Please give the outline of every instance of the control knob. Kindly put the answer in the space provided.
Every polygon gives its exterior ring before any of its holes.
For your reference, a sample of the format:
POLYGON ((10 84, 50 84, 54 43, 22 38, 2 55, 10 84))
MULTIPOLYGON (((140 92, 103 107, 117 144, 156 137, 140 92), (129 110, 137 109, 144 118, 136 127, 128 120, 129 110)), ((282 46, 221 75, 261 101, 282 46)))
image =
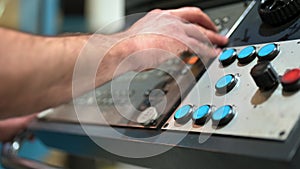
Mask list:
POLYGON ((277 86, 279 82, 279 77, 277 73, 269 61, 264 61, 257 63, 251 70, 251 75, 259 89, 264 90, 269 90, 277 86))
POLYGON ((284 24, 292 20, 298 16, 299 16, 300 12, 300 1, 298 0, 261 0, 261 3, 259 9, 259 14, 263 22, 267 23, 268 24, 276 26, 279 25, 284 24))

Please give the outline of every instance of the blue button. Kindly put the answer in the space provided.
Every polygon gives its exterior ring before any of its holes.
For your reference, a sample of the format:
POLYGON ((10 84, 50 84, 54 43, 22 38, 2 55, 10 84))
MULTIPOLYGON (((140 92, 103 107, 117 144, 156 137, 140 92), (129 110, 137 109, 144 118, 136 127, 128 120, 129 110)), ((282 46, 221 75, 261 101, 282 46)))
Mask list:
POLYGON ((193 119, 199 119, 204 117, 205 116, 209 113, 211 107, 209 105, 205 105, 200 107, 194 112, 193 117, 193 119))
POLYGON ((237 80, 234 75, 230 74, 226 75, 221 78, 217 81, 215 86, 216 90, 220 93, 226 93, 230 91, 234 88, 237 83, 237 80))
POLYGON ((273 52, 276 48, 275 44, 269 44, 264 46, 259 50, 258 55, 261 57, 263 57, 268 55, 273 52))
POLYGON ((188 121, 191 113, 192 111, 192 106, 190 105, 187 105, 183 106, 176 111, 174 117, 175 120, 180 123, 184 123, 188 121))
POLYGON ((236 57, 236 50, 231 48, 232 49, 227 49, 223 51, 221 55, 219 56, 219 60, 223 66, 226 66, 234 62, 234 61, 236 57))
POLYGON ((222 51, 224 52, 220 55, 219 60, 222 61, 226 60, 233 56, 233 55, 235 51, 234 49, 228 49, 224 51, 222 51))
POLYGON ((218 109, 213 113, 212 118, 214 120, 219 121, 223 119, 229 114, 231 110, 231 106, 227 105, 223 106, 218 109))
POLYGON ((211 112, 211 106, 209 105, 204 105, 200 107, 196 109, 196 110, 193 114, 192 118, 195 124, 200 125, 206 124, 205 123, 207 118, 211 112))
POLYGON ((249 57, 252 53, 253 54, 254 51, 255 53, 255 48, 253 46, 249 46, 240 51, 239 55, 238 53, 238 58, 241 59, 249 57))
POLYGON ((227 86, 232 82, 234 78, 233 75, 229 74, 229 75, 224 76, 218 80, 216 84, 216 88, 223 88, 227 86))
POLYGON ((258 56, 260 60, 271 60, 273 59, 278 55, 279 51, 279 50, 276 44, 272 43, 273 44, 268 44, 262 47, 258 52, 258 56))
POLYGON ((233 110, 232 106, 228 105, 224 105, 226 106, 223 106, 217 109, 212 115, 212 119, 214 124, 218 126, 223 126, 229 123, 233 118, 235 114, 233 110))
POLYGON ((237 57, 238 57, 239 63, 244 64, 245 64, 249 63, 255 59, 256 55, 256 48, 253 46, 249 46, 245 48, 240 51, 237 57))

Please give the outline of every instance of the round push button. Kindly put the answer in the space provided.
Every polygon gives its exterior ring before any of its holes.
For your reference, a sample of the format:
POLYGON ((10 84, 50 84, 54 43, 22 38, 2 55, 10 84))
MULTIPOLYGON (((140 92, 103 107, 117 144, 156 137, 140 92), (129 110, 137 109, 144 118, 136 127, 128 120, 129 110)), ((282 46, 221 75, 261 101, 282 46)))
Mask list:
POLYGON ((279 51, 279 49, 277 45, 273 43, 272 44, 268 44, 262 47, 258 52, 258 56, 259 60, 267 60, 271 61, 272 60, 278 55, 279 51))
POLYGON ((256 48, 253 46, 249 46, 245 48, 240 51, 237 57, 239 61, 239 63, 244 64, 245 64, 249 63, 255 59, 256 55, 256 48))
POLYGON ((227 49, 223 51, 219 57, 219 59, 220 63, 224 66, 227 66, 234 62, 236 58, 236 50, 234 49, 227 49))
POLYGON ((230 92, 235 86, 237 83, 237 79, 234 75, 230 74, 224 76, 218 80, 215 86, 215 90, 216 89, 218 93, 222 94, 230 92))
POLYGON ((300 89, 300 68, 296 68, 288 71, 282 76, 281 81, 283 88, 283 90, 289 92, 296 91, 300 89))
POLYGON ((183 106, 176 111, 174 117, 175 121, 180 124, 183 124, 187 122, 190 118, 191 114, 193 110, 193 107, 190 105, 186 105, 184 106, 183 106))
POLYGON ((207 119, 210 115, 212 110, 212 107, 209 105, 204 105, 202 106, 201 106, 195 110, 195 112, 193 114, 192 118, 195 124, 198 125, 204 125, 207 120, 207 119))
POLYGON ((226 106, 223 106, 217 109, 212 115, 213 124, 216 126, 223 126, 227 124, 232 120, 235 115, 235 113, 232 107, 233 106, 228 105, 224 105, 226 106))

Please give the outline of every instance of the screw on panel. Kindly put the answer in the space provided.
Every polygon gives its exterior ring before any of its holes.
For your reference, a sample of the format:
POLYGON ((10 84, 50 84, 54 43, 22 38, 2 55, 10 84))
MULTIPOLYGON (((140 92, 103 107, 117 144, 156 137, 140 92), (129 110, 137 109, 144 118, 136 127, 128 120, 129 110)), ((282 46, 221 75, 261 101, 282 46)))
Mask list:
POLYGON ((281 131, 279 134, 280 138, 281 137, 285 135, 285 131, 281 131))
POLYGON ((162 127, 164 128, 168 127, 169 123, 167 123, 162 127))

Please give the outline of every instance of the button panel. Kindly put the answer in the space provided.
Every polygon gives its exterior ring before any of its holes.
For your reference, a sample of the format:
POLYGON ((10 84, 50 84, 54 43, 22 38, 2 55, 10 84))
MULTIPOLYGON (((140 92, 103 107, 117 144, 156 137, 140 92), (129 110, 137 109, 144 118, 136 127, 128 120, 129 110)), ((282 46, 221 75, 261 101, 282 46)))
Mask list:
POLYGON ((174 120, 173 116, 166 121, 167 125, 163 129, 170 130, 174 130, 213 134, 276 140, 279 141, 286 140, 296 124, 299 120, 300 114, 300 94, 299 90, 300 82, 300 64, 299 49, 300 40, 294 40, 290 41, 235 47, 225 49, 218 59, 214 60, 207 70, 201 77, 195 86, 181 103, 181 105, 194 105, 195 107, 191 117, 183 125, 176 125, 178 122, 174 120), (221 61, 232 58, 234 51, 237 55, 238 63, 233 64, 234 60, 229 59, 232 63, 226 66, 219 65, 221 61), (242 60, 248 57, 249 60, 242 60), (258 57, 257 61, 254 60, 258 57))

